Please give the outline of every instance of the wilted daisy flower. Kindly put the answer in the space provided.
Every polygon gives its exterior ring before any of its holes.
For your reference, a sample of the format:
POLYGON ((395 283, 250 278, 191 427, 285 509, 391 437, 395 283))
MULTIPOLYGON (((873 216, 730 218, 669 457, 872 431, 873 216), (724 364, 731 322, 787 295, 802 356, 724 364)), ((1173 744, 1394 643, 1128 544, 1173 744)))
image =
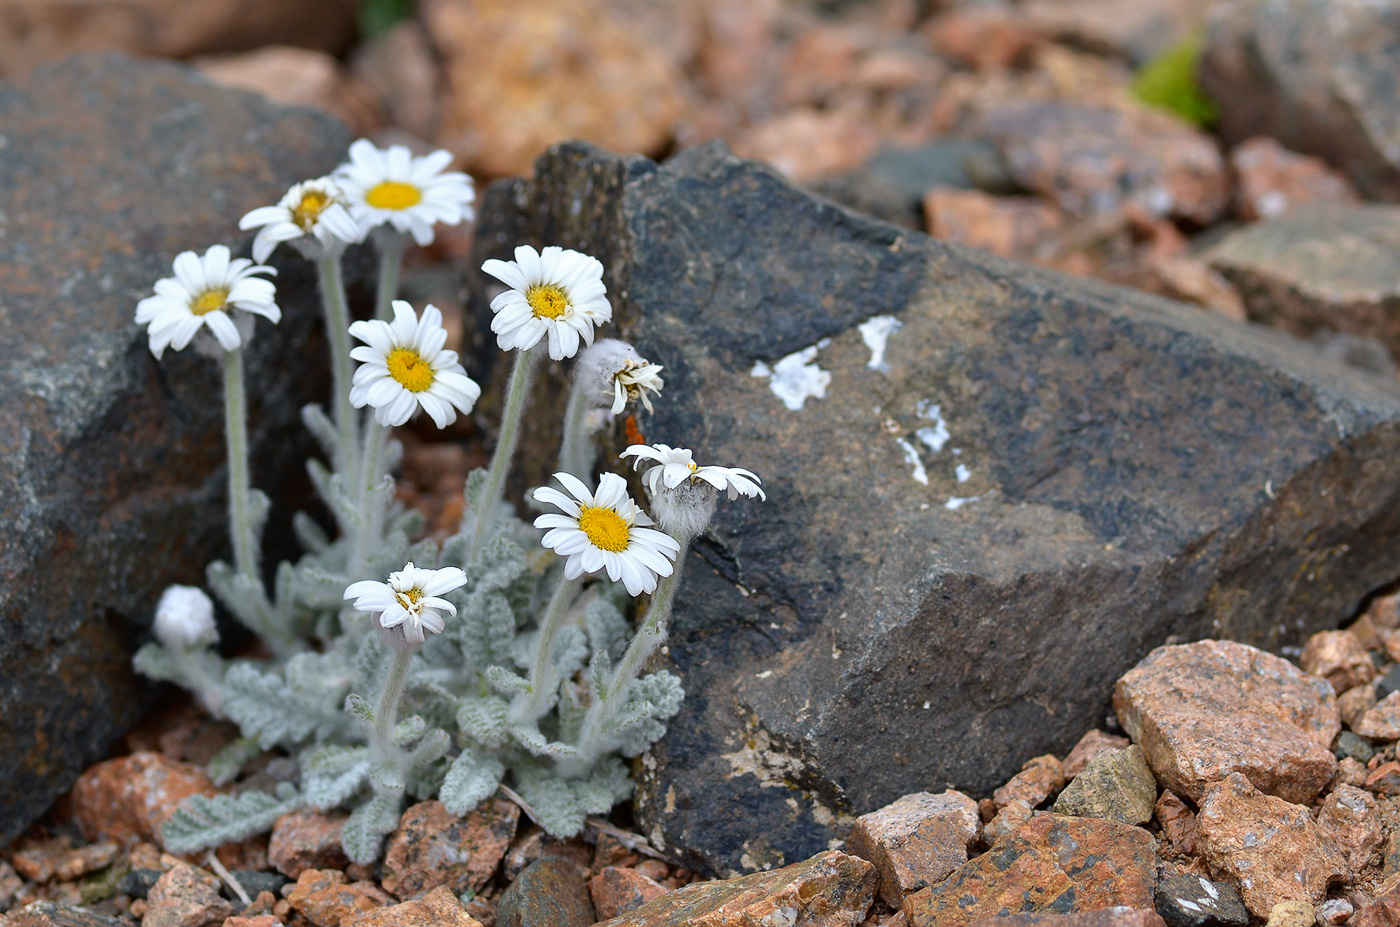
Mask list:
POLYGON ((605 568, 612 581, 621 580, 631 595, 654 592, 659 576, 670 576, 680 546, 674 539, 648 526, 655 524, 628 495, 624 479, 617 474, 603 473, 596 493, 591 492, 583 482, 568 473, 559 472, 554 475, 571 495, 547 487, 534 490, 534 499, 558 507, 565 514, 544 514, 534 520, 535 527, 548 529, 542 540, 543 546, 566 558, 565 577, 570 580, 605 568))
POLYGON ((400 233, 409 232, 420 246, 430 245, 434 238, 433 225, 439 222, 454 225, 474 217, 471 205, 475 197, 471 177, 461 172, 443 172, 453 157, 448 151, 440 149, 422 157, 414 157, 406 146, 394 145, 382 150, 367 140, 359 139, 349 147, 350 162, 338 167, 334 176, 349 204, 350 212, 363 233, 387 224, 400 233))
POLYGON ((197 587, 173 585, 164 590, 157 606, 153 628, 156 638, 169 650, 192 650, 217 643, 219 639, 214 620, 214 606, 207 594, 197 587))
POLYGON ((578 389, 584 390, 583 401, 596 408, 607 409, 614 415, 622 411, 627 401, 640 401, 649 412, 652 408, 647 392, 659 393, 664 384, 659 374, 663 367, 642 359, 633 346, 619 339, 605 338, 599 340, 580 354, 575 375, 578 389))
POLYGON ((490 327, 498 336, 498 345, 503 350, 531 348, 547 335, 550 357, 555 360, 571 357, 578 351, 579 343, 592 344, 594 326, 611 320, 612 312, 602 280, 603 266, 597 259, 573 250, 551 245, 538 252, 530 245, 515 248, 515 260, 510 262, 493 259, 484 262, 481 269, 511 288, 496 296, 490 304, 494 314, 490 327))
POLYGON ((653 496, 658 495, 661 487, 672 490, 685 480, 706 482, 719 491, 727 491, 730 501, 741 495, 766 499, 758 477, 747 469, 722 467, 713 465, 701 466, 694 462, 692 451, 682 448, 673 448, 664 444, 650 445, 631 445, 618 456, 636 458, 633 463, 635 469, 641 466, 644 460, 656 461, 658 465, 653 466, 642 476, 653 496))
POLYGON ((440 310, 429 304, 419 318, 407 302, 396 299, 393 303, 394 319, 392 323, 380 320, 358 321, 349 326, 349 333, 367 344, 352 349, 350 356, 362 363, 353 376, 349 402, 356 408, 374 406, 376 421, 385 426, 403 425, 420 406, 440 429, 456 420, 457 411, 469 412, 480 394, 480 386, 466 375, 455 351, 443 349, 447 338, 440 310))
POLYGON ((348 212, 345 199, 332 177, 323 177, 296 184, 290 188, 277 205, 258 208, 243 216, 239 223, 240 229, 260 228, 252 247, 254 257, 260 262, 266 261, 280 242, 292 242, 308 259, 316 260, 362 238, 363 232, 348 212))
POLYGON ((441 633, 444 628, 443 610, 454 616, 457 608, 440 596, 464 585, 468 579, 460 568, 451 567, 435 570, 418 568, 410 561, 399 571, 390 574, 387 583, 368 580, 353 583, 346 588, 343 598, 354 599, 353 607, 359 611, 380 613, 379 624, 386 629, 400 628, 405 639, 412 644, 422 644, 425 639, 425 632, 441 633))
POLYGON ((628 360, 613 376, 615 394, 611 412, 615 415, 621 412, 628 401, 639 401, 649 413, 653 410, 647 392, 660 393, 664 383, 659 374, 663 367, 643 359, 638 361, 628 360))
POLYGON ((173 262, 175 276, 158 280, 154 286, 155 294, 138 302, 135 320, 138 324, 147 324, 151 351, 158 360, 168 346, 182 351, 201 329, 207 327, 224 350, 231 351, 240 347, 243 339, 230 311, 234 308, 264 316, 275 323, 281 320, 281 312, 275 302, 275 288, 271 281, 255 276, 262 273, 275 274, 275 268, 256 265, 244 258, 232 259, 226 246, 214 245, 201 257, 190 251, 181 252, 173 262))

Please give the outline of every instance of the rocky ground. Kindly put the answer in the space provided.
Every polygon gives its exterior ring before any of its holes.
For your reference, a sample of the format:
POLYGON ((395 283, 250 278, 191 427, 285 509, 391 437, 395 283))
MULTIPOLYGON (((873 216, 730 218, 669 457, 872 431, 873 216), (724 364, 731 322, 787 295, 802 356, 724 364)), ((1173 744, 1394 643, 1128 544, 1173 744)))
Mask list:
MULTIPOLYGON (((1389 89, 1400 18, 1393 5, 1353 1, 1241 0, 1214 10, 1198 0, 1024 0, 1018 3, 812 3, 787 0, 639 3, 622 0, 423 0, 415 15, 370 39, 354 40, 353 3, 327 4, 310 20, 289 3, 173 2, 150 21, 70 11, 49 22, 43 5, 0 19, 0 69, 17 79, 42 59, 93 46, 185 59, 213 81, 332 112, 359 134, 450 148, 480 180, 528 174, 545 146, 572 137, 662 158, 715 137, 823 196, 906 228, 997 255, 1166 295, 1232 319, 1255 319, 1311 339, 1321 355, 1393 382, 1400 348, 1400 232, 1397 103, 1389 89), (1195 34, 1204 35, 1201 80, 1219 107, 1219 122, 1195 125, 1142 103, 1133 76, 1151 58, 1195 34)), ((214 788, 201 767, 234 733, 178 705, 149 717, 0 857, 0 926, 373 927, 404 924, 613 925, 1050 925, 1386 927, 1400 923, 1400 606, 1382 596, 1344 630, 1315 633, 1291 662, 1241 644, 1210 640, 1158 649, 1116 682, 1112 715, 1063 756, 1039 755, 981 800, 935 783, 835 828, 842 843, 804 861, 729 880, 704 879, 646 841, 624 811, 571 842, 549 841, 507 793, 456 820, 431 801, 408 809, 377 867, 351 867, 337 850, 337 819, 307 812, 282 819, 271 835, 188 860, 162 851, 158 824, 184 796, 214 788)), ((445 443, 409 432, 400 495, 444 535, 462 513, 462 476, 484 456, 466 419, 445 443)), ((406 296, 445 308, 457 348, 471 341, 461 277, 474 247, 469 231, 448 235, 405 276, 406 296)), ((269 754, 237 788, 264 788, 296 771, 269 754)))
MULTIPOLYGON (((201 765, 236 734, 185 706, 155 714, 122 745, 128 753, 90 768, 47 818, 6 849, 0 867, 0 923, 10 927, 110 927, 139 922, 145 927, 384 927, 422 924, 647 927, 730 924, 1099 927, 1319 926, 1387 927, 1400 921, 1400 596, 1379 597, 1348 629, 1315 633, 1294 662, 1242 644, 1211 640, 1159 648, 1117 681, 1106 729, 1089 730, 1067 755, 1031 757, 1017 774, 981 801, 954 790, 914 793, 856 819, 843 845, 794 865, 727 880, 701 880, 625 829, 599 819, 573 841, 553 841, 530 821, 530 808, 506 793, 455 819, 434 801, 408 808, 377 866, 349 865, 338 847, 342 817, 302 811, 280 818, 271 834, 184 859, 161 851, 158 825, 185 796, 214 790, 201 765)), ((264 788, 295 771, 269 753, 236 788, 264 788)))

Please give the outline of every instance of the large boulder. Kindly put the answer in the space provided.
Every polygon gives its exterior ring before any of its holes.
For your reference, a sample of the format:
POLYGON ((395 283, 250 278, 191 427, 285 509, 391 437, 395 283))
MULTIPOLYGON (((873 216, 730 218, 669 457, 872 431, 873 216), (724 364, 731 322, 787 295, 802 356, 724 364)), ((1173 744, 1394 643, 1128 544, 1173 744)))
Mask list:
MULTIPOLYGON (((249 94, 218 89, 177 67, 105 55, 45 66, 23 83, 0 84, 0 393, 0 629, 0 796, 0 846, 17 833, 137 718, 150 699, 129 666, 162 588, 172 582, 201 583, 206 562, 227 554, 222 386, 217 364, 187 351, 152 359, 145 332, 132 322, 135 307, 180 251, 245 240, 236 223, 246 210, 274 201, 291 182, 328 171, 342 157, 348 139, 343 126, 308 111, 281 109, 249 94)), ((290 310, 276 329, 260 321, 249 362, 254 483, 276 501, 300 474, 307 447, 299 407, 325 393, 324 342, 318 331, 313 274, 304 262, 291 258, 278 279, 279 301, 290 310)), ((274 549, 288 522, 282 515, 269 528, 274 549)))
MULTIPOLYGON (((1106 715, 1113 681, 1159 643, 1215 634, 1274 649, 1336 624, 1395 571, 1392 537, 1400 527, 1400 399, 1387 382, 1331 365, 1285 335, 1137 293, 1014 264, 859 216, 798 190, 770 170, 712 146, 687 150, 664 165, 567 144, 541 158, 533 181, 501 182, 486 192, 476 239, 477 259, 505 255, 519 241, 577 247, 603 259, 620 330, 665 369, 666 393, 639 423, 648 440, 695 447, 700 461, 751 468, 764 478, 768 502, 726 502, 691 556, 674 614, 667 659, 683 675, 688 697, 665 737, 640 764, 639 817, 652 840, 697 868, 724 873, 805 859, 845 833, 850 815, 872 811, 909 792, 952 787, 984 795, 1037 753, 1063 753, 1106 715)), ((526 438, 531 482, 546 480, 557 437, 541 429, 526 438)), ((534 402, 560 404, 562 390, 544 388, 534 402)))
POLYGON ((1400 53, 1400 5, 1372 0, 1247 0, 1220 6, 1210 25, 1199 74, 1203 88, 1221 104, 1220 133, 1232 145, 1257 135, 1272 136, 1294 151, 1319 155, 1346 171, 1362 192, 1373 198, 1400 201, 1400 102, 1394 89, 1394 63, 1400 53))

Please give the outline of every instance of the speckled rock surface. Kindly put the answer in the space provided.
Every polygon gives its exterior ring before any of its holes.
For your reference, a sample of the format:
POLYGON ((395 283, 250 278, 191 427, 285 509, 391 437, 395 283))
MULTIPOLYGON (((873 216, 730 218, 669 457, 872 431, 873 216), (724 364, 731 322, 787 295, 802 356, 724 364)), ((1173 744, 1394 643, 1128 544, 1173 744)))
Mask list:
POLYGON ((497 927, 531 927, 546 924, 556 927, 588 927, 597 921, 588 888, 578 868, 570 861, 557 857, 544 857, 530 864, 505 891, 496 903, 497 927))
MULTIPOLYGON (((670 629, 669 664, 683 676, 687 700, 642 768, 637 804, 645 834, 699 872, 745 871, 807 858, 841 835, 853 818, 934 784, 986 795, 1037 753, 1063 754, 1104 716, 1110 683, 1171 634, 1192 639, 1215 633, 1273 648, 1342 622, 1366 593, 1393 576, 1393 537, 1400 532, 1400 494, 1391 463, 1400 451, 1400 402, 1389 388, 1321 361, 1280 334, 1227 322, 1192 308, 991 258, 841 210, 712 145, 685 150, 662 166, 570 144, 542 158, 533 180, 492 185, 481 200, 474 256, 506 258, 517 243, 558 244, 600 256, 617 324, 602 331, 634 339, 643 355, 666 366, 667 396, 636 422, 648 440, 694 447, 698 459, 753 469, 764 479, 769 501, 725 502, 689 560, 670 629), (1017 622, 1036 614, 1034 635, 1017 622)), ((542 484, 559 445, 548 403, 567 394, 556 366, 544 365, 522 441, 520 487, 542 484)), ((482 338, 476 371, 500 362, 494 342, 482 338)))
POLYGON ((873 863, 879 876, 878 890, 882 900, 898 909, 906 894, 940 882, 967 861, 969 847, 978 840, 982 830, 975 800, 950 789, 941 794, 917 793, 907 795, 887 806, 857 819, 847 840, 847 851, 873 863))
POLYGON ((1196 840, 1202 857, 1216 877, 1236 883, 1246 906, 1254 916, 1265 919, 1280 902, 1303 902, 1314 906, 1322 901, 1328 885, 1343 882, 1348 871, 1346 860, 1330 835, 1311 819, 1308 809, 1260 792, 1241 773, 1234 773, 1205 792, 1197 818, 1196 840))
POLYGON ((514 836, 520 813, 518 806, 504 799, 487 800, 463 817, 455 817, 438 801, 423 802, 407 808, 385 848, 382 883, 385 889, 401 898, 415 896, 434 886, 446 885, 456 894, 479 891, 495 872, 514 836))
MULTIPOLYGON (((45 66, 24 81, 0 86, 0 395, 0 565, 0 795, 0 845, 51 803, 146 707, 149 690, 139 686, 129 664, 164 585, 201 582, 207 561, 227 555, 223 421, 218 366, 184 351, 156 364, 131 316, 179 251, 249 240, 236 226, 245 211, 274 201, 292 182, 326 172, 342 159, 349 139, 339 124, 305 110, 282 110, 252 95, 215 88, 176 66, 101 55, 45 66)), ((249 356, 253 480, 276 502, 301 475, 309 444, 298 409, 325 392, 324 353, 316 312, 291 311, 276 330, 263 326, 249 356)), ((283 306, 315 306, 314 271, 301 259, 289 259, 276 281, 283 306)), ((275 508, 268 537, 285 536, 289 515, 275 508)))
POLYGON ((438 886, 419 898, 349 917, 341 922, 341 927, 481 927, 480 923, 466 912, 456 896, 446 886, 438 886))
POLYGON ((1394 4, 1369 0, 1252 0, 1222 5, 1210 24, 1199 72, 1203 89, 1221 103, 1220 133, 1232 144, 1256 135, 1269 135, 1295 151, 1319 155, 1347 171, 1357 186, 1371 197, 1400 200, 1400 104, 1395 93, 1392 63, 1400 52, 1400 10, 1394 4))
POLYGON ((829 850, 803 862, 778 869, 729 880, 691 884, 607 922, 605 927, 738 927, 742 925, 781 924, 793 927, 853 927, 863 921, 873 899, 876 880, 875 868, 863 859, 829 850))
POLYGON ((1134 738, 1162 786, 1198 801, 1214 783, 1239 771, 1260 790, 1292 802, 1308 802, 1329 783, 1337 763, 1329 748, 1341 725, 1331 684, 1305 673, 1287 660, 1234 641, 1203 640, 1195 643, 1157 648, 1115 684, 1114 709, 1125 730, 1134 738))
POLYGON ((1151 911, 1157 875, 1155 845, 1147 831, 1110 821, 1042 814, 961 867, 945 881, 907 896, 902 907, 911 927, 963 927, 988 916, 1023 913, 1080 913, 1119 906, 1151 911))
POLYGON ((1056 813, 1109 819, 1131 824, 1144 824, 1152 818, 1157 796, 1157 784, 1138 746, 1134 745, 1124 750, 1103 752, 1090 761, 1086 767, 1061 793, 1054 805, 1056 813))
POLYGON ((1238 288, 1251 317, 1305 336, 1324 328, 1380 339, 1398 357, 1400 352, 1400 208, 1387 204, 1302 206, 1285 215, 1230 232, 1205 254, 1209 262, 1238 288))

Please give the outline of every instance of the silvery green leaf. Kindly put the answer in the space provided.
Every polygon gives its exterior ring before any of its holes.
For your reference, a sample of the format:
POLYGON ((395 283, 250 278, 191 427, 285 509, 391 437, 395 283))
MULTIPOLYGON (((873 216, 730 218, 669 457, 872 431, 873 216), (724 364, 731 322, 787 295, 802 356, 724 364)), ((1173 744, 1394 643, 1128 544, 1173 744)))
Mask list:
POLYGON ((502 746, 509 737, 507 722, 508 705, 506 700, 493 696, 463 698, 456 719, 459 728, 465 737, 485 747, 493 748, 502 746))
POLYGON ((315 554, 323 553, 331 544, 330 538, 321 527, 310 515, 300 511, 293 514, 292 522, 293 530, 298 542, 303 549, 315 554))
POLYGON ((352 693, 346 697, 345 710, 363 722, 373 725, 374 719, 374 711, 369 702, 357 694, 352 693))
POLYGON ((558 758, 569 758, 577 756, 579 751, 576 746, 561 742, 548 740, 535 726, 526 724, 515 724, 508 727, 512 737, 534 755, 558 758))
POLYGON ((403 794, 399 792, 380 792, 354 810, 342 828, 342 846, 352 862, 367 865, 374 862, 379 856, 384 836, 394 830, 398 823, 403 794))
POLYGON ((255 739, 241 736, 230 743, 211 759, 207 765, 207 773, 216 786, 222 786, 234 781, 246 763, 261 752, 261 747, 255 739))
POLYGON ((301 800, 295 789, 283 783, 276 796, 257 791, 244 792, 236 797, 222 794, 213 796, 198 794, 185 799, 162 825, 162 837, 167 850, 178 853, 186 853, 241 840, 269 829, 279 817, 301 806, 301 800))
POLYGON ((371 784, 380 792, 389 791, 402 793, 406 784, 403 770, 394 762, 373 763, 368 771, 371 784))
POLYGON ((518 692, 528 692, 530 688, 527 679, 521 677, 498 665, 487 666, 485 673, 487 681, 497 691, 506 694, 512 694, 518 692))
POLYGON ((330 459, 334 459, 339 453, 339 436, 335 425, 319 405, 309 402, 301 408, 301 416, 303 423, 317 441, 323 453, 330 459))
POLYGON ((172 655, 161 644, 154 642, 148 642, 138 649, 132 660, 133 668, 139 673, 153 680, 187 684, 184 675, 178 667, 172 655))
POLYGON ((238 661, 229 666, 223 681, 223 707, 227 716, 239 725, 243 735, 256 740, 264 750, 278 745, 293 746, 308 738, 316 729, 321 719, 307 709, 288 688, 284 678, 279 673, 263 673, 252 662, 238 661))
POLYGON ((423 718, 417 715, 413 715, 408 718, 401 720, 395 725, 392 737, 393 743, 397 746, 403 746, 419 737, 426 729, 426 723, 423 718))
POLYGON ((504 773, 504 767, 496 757, 484 751, 468 747, 452 762, 439 793, 439 798, 450 813, 457 816, 465 814, 494 793, 504 773))
POLYGON ((446 754, 451 747, 452 743, 451 737, 443 729, 434 729, 427 732, 413 749, 409 752, 408 758, 410 769, 430 764, 446 754))

